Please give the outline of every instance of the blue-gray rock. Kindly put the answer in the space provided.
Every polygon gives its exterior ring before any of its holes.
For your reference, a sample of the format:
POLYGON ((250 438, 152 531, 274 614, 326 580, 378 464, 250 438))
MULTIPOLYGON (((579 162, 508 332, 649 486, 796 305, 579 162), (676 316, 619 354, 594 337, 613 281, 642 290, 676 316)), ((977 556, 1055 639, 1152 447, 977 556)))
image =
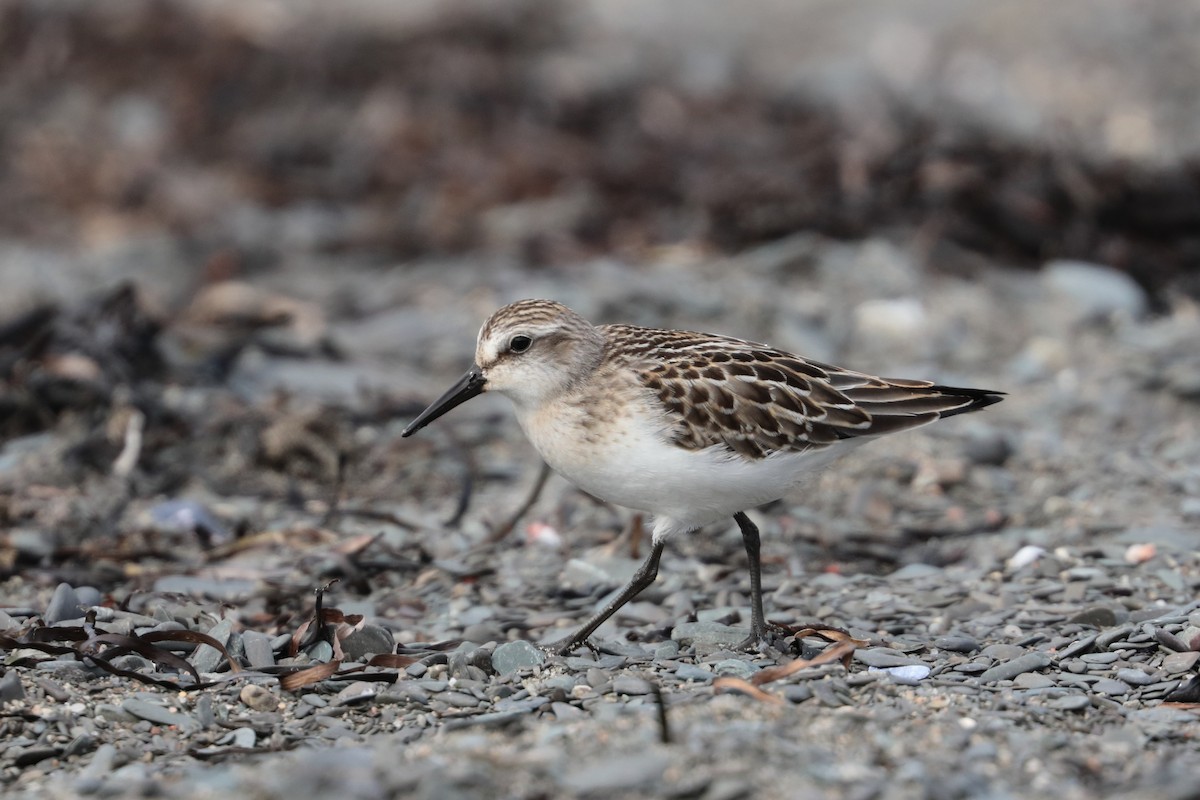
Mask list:
POLYGON ((1035 651, 993 666, 979 676, 979 680, 986 683, 1004 680, 1010 680, 1023 673, 1043 669, 1051 664, 1051 659, 1047 654, 1035 651))
POLYGON ((744 660, 735 658, 731 658, 722 660, 713 664, 713 670, 716 675, 721 676, 730 676, 744 679, 748 678, 759 670, 752 664, 744 660))
POLYGON ((563 787, 578 795, 612 796, 618 793, 629 792, 652 795, 656 794, 663 774, 672 761, 669 755, 656 749, 643 749, 642 751, 616 755, 606 755, 569 768, 562 780, 563 787))
POLYGON ((133 698, 129 698, 122 702, 121 708, 135 717, 160 725, 176 727, 186 733, 192 733, 201 729, 199 723, 190 715, 172 711, 162 705, 133 698))
POLYGON ((681 681, 694 681, 705 683, 712 681, 715 675, 712 672, 696 665, 688 664, 679 664, 674 673, 677 679, 681 681))
POLYGON ((1067 622, 1099 628, 1104 628, 1113 626, 1117 624, 1117 614, 1110 608, 1099 606, 1086 609, 1070 618, 1067 622))
POLYGON ((644 695, 652 693, 653 687, 649 681, 627 674, 623 674, 616 677, 612 680, 612 690, 618 694, 631 695, 644 695))
POLYGON ((705 648, 732 647, 745 640, 749 632, 748 629, 739 628, 712 621, 708 622, 697 622, 681 623, 675 626, 672 632, 672 639, 679 642, 682 646, 692 645, 705 648))
POLYGON ((74 589, 77 598, 82 608, 87 609, 101 604, 103 600, 102 594, 97 588, 90 586, 81 586, 74 589))
MULTIPOLYGON (((215 671, 224 657, 221 651, 208 645, 201 645, 191 656, 191 662, 199 673, 209 673, 215 671)), ((226 617, 207 631, 207 635, 224 645, 228 645, 233 629, 233 620, 226 617)))
POLYGON ((276 665, 270 636, 261 632, 252 630, 247 630, 242 633, 242 646, 248 663, 252 669, 262 669, 276 665))
POLYGON ((24 690, 20 680, 20 676, 16 670, 8 670, 0 680, 0 703, 13 700, 22 700, 25 696, 24 690))
POLYGON ((1052 699, 1046 704, 1050 707, 1058 710, 1069 711, 1081 711, 1091 707, 1091 701, 1088 696, 1081 694, 1073 694, 1052 699))
POLYGON ((342 649, 346 659, 353 661, 363 661, 373 655, 394 653, 395 647, 395 641, 391 632, 382 626, 367 624, 344 639, 341 643, 342 649))
POLYGON ((934 640, 933 644, 936 648, 952 652, 965 653, 969 653, 977 651, 980 646, 979 642, 972 637, 962 634, 950 634, 939 637, 934 640))
POLYGON ((1105 678, 1095 682, 1092 686, 1092 690, 1098 693, 1114 696, 1122 696, 1131 692, 1131 687, 1127 684, 1119 680, 1105 678))
POLYGON ((1062 305, 1056 306, 1060 313, 1070 314, 1073 309, 1076 318, 1087 319, 1103 318, 1116 314, 1124 314, 1134 318, 1140 317, 1147 309, 1147 298, 1142 288, 1125 273, 1104 265, 1068 260, 1057 260, 1047 263, 1040 278, 1045 286, 1060 297, 1068 301, 1069 307, 1064 309, 1062 305))
POLYGON ((60 583, 56 588, 44 614, 44 618, 48 625, 53 625, 68 620, 80 619, 85 615, 79 599, 73 588, 68 583, 60 583))
POLYGON ((1156 682, 1156 679, 1142 670, 1130 668, 1124 668, 1118 670, 1116 674, 1117 679, 1132 686, 1145 686, 1156 682))
POLYGON ((492 668, 500 675, 506 675, 518 670, 541 666, 546 660, 546 653, 525 640, 519 640, 504 643, 496 647, 492 654, 491 659, 492 668))
POLYGON ((911 657, 889 648, 878 648, 863 649, 854 651, 854 659, 868 667, 883 668, 912 665, 920 665, 924 663, 918 658, 911 657))

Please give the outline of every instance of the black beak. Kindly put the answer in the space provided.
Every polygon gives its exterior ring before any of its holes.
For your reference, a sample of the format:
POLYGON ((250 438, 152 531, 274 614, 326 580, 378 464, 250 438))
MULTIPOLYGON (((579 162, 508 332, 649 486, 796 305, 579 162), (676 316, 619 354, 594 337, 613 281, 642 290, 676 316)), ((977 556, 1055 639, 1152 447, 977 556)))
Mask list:
POLYGON ((449 411, 484 391, 486 380, 480 367, 473 365, 465 375, 440 397, 419 414, 401 433, 401 437, 408 437, 449 411))

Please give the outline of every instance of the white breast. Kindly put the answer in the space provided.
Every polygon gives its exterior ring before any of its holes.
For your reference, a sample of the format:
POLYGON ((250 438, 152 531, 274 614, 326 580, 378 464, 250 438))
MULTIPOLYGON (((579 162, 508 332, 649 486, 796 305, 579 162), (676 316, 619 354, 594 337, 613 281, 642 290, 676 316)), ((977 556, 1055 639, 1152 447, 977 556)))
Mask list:
POLYGON ((654 534, 656 541, 675 533, 688 531, 783 497, 813 471, 847 452, 847 446, 802 453, 783 453, 759 460, 747 460, 720 446, 692 452, 671 444, 664 434, 665 422, 642 408, 622 406, 623 413, 606 417, 601 427, 581 428, 578 411, 559 406, 532 414, 517 414, 530 441, 552 468, 582 490, 610 502, 656 515, 654 534))

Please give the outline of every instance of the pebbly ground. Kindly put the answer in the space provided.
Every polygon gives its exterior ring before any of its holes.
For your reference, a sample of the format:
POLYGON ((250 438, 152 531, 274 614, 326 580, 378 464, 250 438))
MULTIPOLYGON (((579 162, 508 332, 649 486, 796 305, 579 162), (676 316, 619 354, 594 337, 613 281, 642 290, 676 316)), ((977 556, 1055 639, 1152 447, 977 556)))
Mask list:
MULTIPOLYGON (((99 627, 125 633, 163 627, 210 631, 252 670, 329 660, 328 642, 289 659, 290 636, 312 611, 312 589, 338 576, 323 602, 363 617, 345 644, 344 667, 398 644, 414 663, 367 670, 394 676, 384 683, 345 677, 284 691, 276 674, 229 675, 216 651, 190 653, 204 678, 228 681, 199 691, 166 690, 38 654, 5 670, 3 777, 14 796, 310 796, 547 797, 551 796, 832 797, 1188 796, 1194 785, 1196 711, 1164 699, 1195 675, 1200 641, 1200 560, 1196 546, 1200 493, 1195 305, 1181 298, 1167 314, 1147 315, 1142 293, 1116 273, 1063 263, 1036 274, 988 266, 965 278, 928 273, 905 243, 883 238, 841 244, 801 235, 727 260, 635 265, 599 261, 550 274, 499 263, 460 292, 444 263, 415 264, 403 277, 406 297, 381 312, 324 322, 342 358, 295 369, 295 354, 246 353, 233 385, 167 401, 184 418, 247 415, 288 387, 290 398, 258 436, 291 436, 306 456, 271 500, 271 471, 224 494, 193 480, 173 492, 215 518, 199 526, 172 526, 163 495, 131 498, 90 565, 73 558, 69 540, 35 560, 40 524, 68 538, 73 518, 101 502, 102 483, 53 489, 60 435, 26 437, 6 447, 3 476, 11 515, 28 515, 6 540, 24 568, 3 582, 7 620, 18 626, 36 615, 69 627, 80 606, 100 605, 99 627), (382 415, 368 386, 383 368, 412 411, 453 379, 470 358, 475 320, 518 293, 559 297, 591 317, 727 331, 866 369, 1002 389, 1011 396, 988 411, 871 444, 813 478, 799 495, 752 514, 763 530, 769 617, 786 624, 831 623, 862 641, 849 667, 826 663, 759 686, 768 697, 713 688, 716 677, 744 678, 795 658, 730 652, 747 618, 744 560, 735 526, 718 526, 670 543, 658 583, 597 634, 598 652, 546 658, 533 646, 581 622, 636 566, 627 513, 586 498, 555 477, 506 539, 487 542, 535 484, 539 464, 500 401, 470 403, 411 441, 397 438, 411 412, 382 415), (350 454, 332 516, 315 442, 338 442, 350 454), (465 513, 450 525, 468 472, 474 476, 465 513), (873 264, 870 281, 847 263, 873 264)), ((377 277, 316 270, 288 276, 290 303, 315 302, 337 287, 379 301, 377 277)), ((189 678, 138 654, 119 656, 123 668, 188 684, 189 678)), ((210 481, 229 466, 199 463, 210 481)), ((810 635, 805 656, 829 645, 810 635)))
MULTIPOLYGON (((1195 298, 1191 95, 1175 80, 1195 15, 1162 4, 1130 26, 1119 3, 1091 13, 1085 32, 1047 42, 1024 35, 1019 12, 988 14, 932 0, 913 18, 851 11, 800 27, 790 5, 764 2, 733 29, 756 59, 714 36, 734 23, 715 9, 688 19, 597 1, 603 33, 534 1, 508 16, 462 6, 448 20, 371 25, 372 1, 317 35, 267 4, 132 4, 112 17, 15 1, 0 6, 8 33, 0 144, 20 155, 0 198, 0 655, 0 786, 11 797, 830 797, 834 798, 1193 797, 1198 759, 1195 679, 1200 652, 1200 311, 1195 298), (810 632, 789 652, 733 653, 748 618, 744 555, 733 523, 670 542, 657 583, 596 634, 596 651, 548 658, 535 646, 575 627, 629 577, 647 547, 638 520, 551 478, 535 497, 540 465, 501 398, 478 398, 410 440, 398 436, 407 421, 466 368, 479 322, 504 301, 555 297, 595 320, 700 329, 750 338, 859 369, 1008 391, 1001 405, 864 447, 812 478, 795 496, 750 513, 762 530, 769 618, 788 625, 832 624, 856 641, 850 661, 797 665, 837 646, 810 632), (1088 153, 1165 161, 1158 170, 1080 158, 1050 135, 1062 113, 1088 153), (985 107, 983 134, 954 128, 962 107, 985 107), (837 99, 832 109, 806 99, 795 69, 837 99), (655 63, 669 44, 691 49, 667 78, 655 63), (1065 256, 1121 263, 1150 293, 1113 270, 1065 256), (630 28, 655 42, 627 58, 630 28), (1127 69, 1112 54, 1154 53, 1127 69)), ((1066 11, 1038 18, 1050 29, 1076 20, 1066 11)))

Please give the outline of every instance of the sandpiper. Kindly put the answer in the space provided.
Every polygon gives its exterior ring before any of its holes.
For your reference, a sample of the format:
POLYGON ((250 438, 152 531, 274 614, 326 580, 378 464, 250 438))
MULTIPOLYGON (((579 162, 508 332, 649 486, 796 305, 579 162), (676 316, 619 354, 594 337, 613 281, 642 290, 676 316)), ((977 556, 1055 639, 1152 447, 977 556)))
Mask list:
POLYGON ((664 546, 668 538, 732 516, 739 526, 750 565, 751 626, 744 648, 763 647, 768 626, 763 613, 758 531, 744 511, 783 497, 813 471, 869 440, 1000 402, 1003 392, 939 385, 928 381, 881 378, 808 359, 753 342, 718 335, 616 324, 595 326, 564 305, 549 300, 522 300, 500 308, 484 323, 478 335, 475 362, 463 377, 408 425, 401 436, 410 436, 443 414, 484 391, 496 391, 512 400, 520 426, 546 462, 577 487, 606 501, 654 514, 651 552, 622 591, 577 632, 551 647, 564 655, 584 643, 601 624, 655 580, 664 546))

